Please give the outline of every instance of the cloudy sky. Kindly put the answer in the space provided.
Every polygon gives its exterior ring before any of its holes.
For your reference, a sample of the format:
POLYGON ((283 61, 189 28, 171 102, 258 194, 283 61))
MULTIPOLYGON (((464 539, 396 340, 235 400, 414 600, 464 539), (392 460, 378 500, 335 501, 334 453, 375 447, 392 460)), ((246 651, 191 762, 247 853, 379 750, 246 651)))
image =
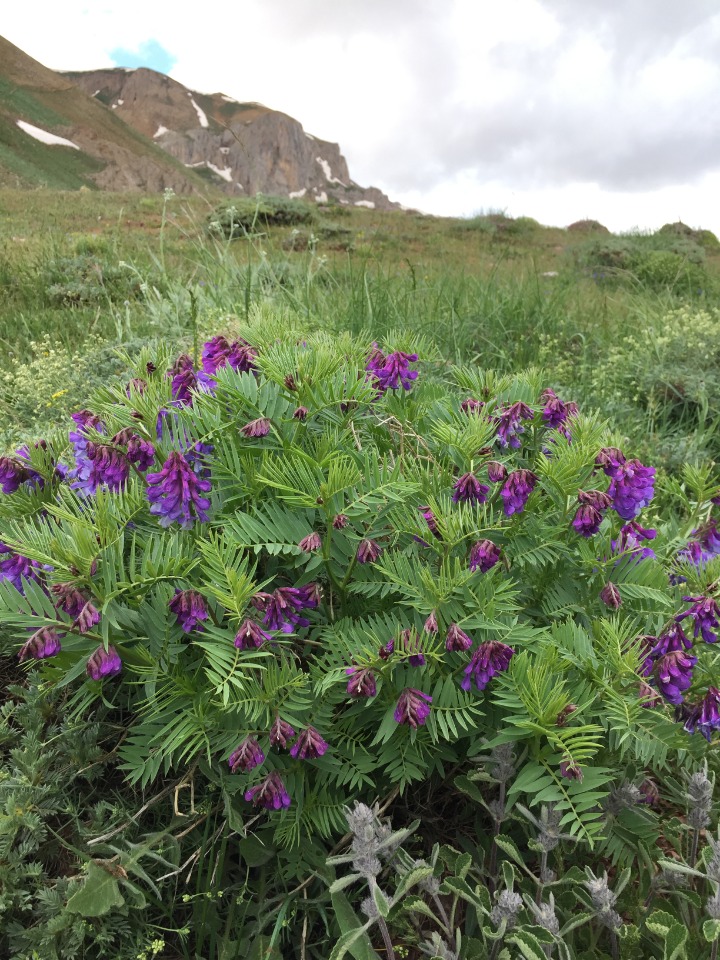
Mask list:
POLYGON ((3 4, 0 34, 52 69, 147 65, 162 70, 192 89, 257 101, 294 116, 315 136, 340 143, 355 181, 384 189, 393 200, 436 214, 467 215, 493 209, 559 226, 590 216, 614 229, 653 228, 677 219, 720 232, 720 0, 233 0, 229 4, 192 5, 188 16, 175 0, 36 0, 32 3, 3 4))

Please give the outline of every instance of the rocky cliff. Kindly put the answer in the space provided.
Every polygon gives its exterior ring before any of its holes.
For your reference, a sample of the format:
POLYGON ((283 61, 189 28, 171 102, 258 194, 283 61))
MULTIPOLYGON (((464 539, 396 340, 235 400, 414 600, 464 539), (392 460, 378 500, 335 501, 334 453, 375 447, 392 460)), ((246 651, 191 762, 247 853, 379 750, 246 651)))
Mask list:
POLYGON ((299 121, 257 103, 241 103, 223 94, 202 94, 188 89, 173 79, 149 69, 116 69, 64 73, 94 99, 103 103, 130 126, 152 140, 189 170, 201 175, 228 194, 238 196, 260 193, 384 209, 397 208, 384 193, 373 187, 363 188, 351 180, 346 162, 337 144, 318 139, 305 132, 299 121))

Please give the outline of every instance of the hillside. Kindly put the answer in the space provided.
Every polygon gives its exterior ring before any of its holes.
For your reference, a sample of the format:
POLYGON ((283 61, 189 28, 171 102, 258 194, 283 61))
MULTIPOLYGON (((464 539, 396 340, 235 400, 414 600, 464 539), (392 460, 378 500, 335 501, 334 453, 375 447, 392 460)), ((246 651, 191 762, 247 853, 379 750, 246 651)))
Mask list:
POLYGON ((43 186, 59 189, 91 188, 156 192, 171 188, 177 193, 208 192, 202 180, 99 103, 89 98, 71 81, 34 60, 0 36, 0 185, 21 188, 43 186), (60 144, 55 138, 69 142, 60 144))
POLYGON ((190 90, 171 78, 145 67, 135 70, 116 68, 86 72, 68 72, 63 75, 76 83, 90 96, 107 107, 137 132, 153 140, 165 151, 227 194, 238 196, 253 196, 258 192, 381 209, 397 208, 378 188, 362 188, 352 180, 338 144, 318 139, 306 132, 297 120, 257 103, 241 103, 221 93, 205 94, 190 90))

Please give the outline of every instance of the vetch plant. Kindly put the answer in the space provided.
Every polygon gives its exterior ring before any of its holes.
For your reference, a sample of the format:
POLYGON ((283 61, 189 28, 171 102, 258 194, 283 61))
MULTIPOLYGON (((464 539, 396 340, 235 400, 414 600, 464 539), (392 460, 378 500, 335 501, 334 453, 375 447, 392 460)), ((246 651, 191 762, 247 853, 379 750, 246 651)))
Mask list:
MULTIPOLYGON (((706 736, 718 728, 715 671, 718 587, 714 564, 676 560, 677 547, 650 526, 655 471, 612 444, 605 424, 545 388, 538 370, 505 377, 475 368, 436 371, 423 361, 426 345, 402 336, 375 345, 348 335, 312 334, 268 319, 242 327, 234 340, 218 334, 189 357, 143 356, 127 385, 107 386, 75 413, 69 431, 30 445, 9 465, 0 510, 0 613, 6 649, 38 663, 47 685, 69 685, 79 714, 100 697, 123 711, 128 732, 118 749, 126 777, 142 785, 198 766, 225 792, 240 818, 262 817, 279 845, 299 849, 303 838, 341 833, 348 801, 373 801, 421 781, 442 790, 447 769, 462 775, 480 749, 510 749, 517 774, 503 803, 556 810, 566 834, 597 845, 604 835, 603 802, 632 767, 659 771, 679 748, 701 758, 706 736)), ((715 505, 707 496, 700 508, 709 524, 715 505)))

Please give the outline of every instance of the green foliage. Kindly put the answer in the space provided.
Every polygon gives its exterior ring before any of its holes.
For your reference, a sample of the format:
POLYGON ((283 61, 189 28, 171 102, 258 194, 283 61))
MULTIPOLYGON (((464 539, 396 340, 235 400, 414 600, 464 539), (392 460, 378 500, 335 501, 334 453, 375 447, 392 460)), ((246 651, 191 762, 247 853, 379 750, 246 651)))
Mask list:
POLYGON ((270 226, 295 226, 311 224, 316 220, 316 213, 311 205, 300 200, 258 194, 256 198, 239 198, 228 204, 223 204, 209 215, 209 228, 211 233, 230 239, 251 235, 270 226))

